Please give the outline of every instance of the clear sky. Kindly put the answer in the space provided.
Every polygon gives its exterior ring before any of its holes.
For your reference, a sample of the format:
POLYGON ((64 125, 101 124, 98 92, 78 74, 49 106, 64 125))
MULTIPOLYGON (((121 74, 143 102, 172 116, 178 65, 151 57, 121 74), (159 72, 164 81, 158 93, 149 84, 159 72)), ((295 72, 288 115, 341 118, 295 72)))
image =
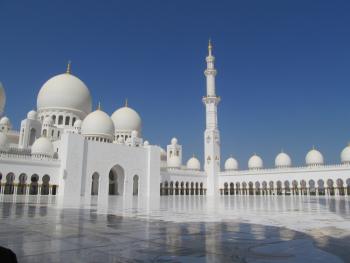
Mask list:
POLYGON ((177 137, 184 150, 184 162, 194 153, 202 159, 203 152, 204 110, 201 99, 205 92, 205 79, 204 74, 208 37, 213 39, 217 71, 217 93, 223 98, 219 108, 219 124, 222 142, 222 161, 231 154, 237 158, 242 168, 246 167, 248 159, 255 151, 263 158, 266 166, 272 166, 275 156, 281 149, 290 154, 295 165, 301 165, 308 150, 314 145, 324 154, 327 163, 339 162, 339 153, 350 139, 350 1, 307 1, 303 0, 191 1, 186 0, 164 1, 16 1, 0 1, 0 79, 4 84, 7 94, 6 114, 17 127, 28 111, 36 107, 36 96, 42 84, 52 76, 64 72, 68 60, 72 60, 72 72, 84 81, 90 89, 95 107, 100 100, 104 111, 110 114, 124 104, 125 97, 129 99, 129 105, 139 112, 143 120, 143 136, 152 143, 165 147, 173 136, 177 137))

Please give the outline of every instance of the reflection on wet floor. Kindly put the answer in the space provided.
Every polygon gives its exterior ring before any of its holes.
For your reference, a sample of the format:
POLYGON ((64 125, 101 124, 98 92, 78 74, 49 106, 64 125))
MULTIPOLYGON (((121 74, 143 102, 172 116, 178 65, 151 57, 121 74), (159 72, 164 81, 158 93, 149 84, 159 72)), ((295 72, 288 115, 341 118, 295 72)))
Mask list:
POLYGON ((225 196, 217 198, 183 196, 171 197, 162 197, 156 200, 146 201, 131 198, 127 200, 119 197, 110 198, 108 205, 99 204, 97 199, 83 200, 78 204, 63 204, 53 197, 24 197, 23 199, 6 196, 0 201, 0 245, 10 248, 17 254, 20 262, 238 262, 346 262, 350 254, 349 200, 345 198, 330 199, 311 197, 233 197, 225 196))

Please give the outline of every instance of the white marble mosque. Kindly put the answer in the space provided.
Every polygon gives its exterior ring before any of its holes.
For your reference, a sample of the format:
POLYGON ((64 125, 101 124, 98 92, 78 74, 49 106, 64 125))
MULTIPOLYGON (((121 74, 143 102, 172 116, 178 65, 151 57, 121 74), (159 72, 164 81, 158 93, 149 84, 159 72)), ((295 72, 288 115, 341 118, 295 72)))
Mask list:
POLYGON ((345 147, 340 154, 340 162, 336 164, 325 164, 324 157, 315 147, 306 154, 304 166, 298 167, 293 166, 291 158, 287 153, 281 152, 276 156, 274 168, 265 168, 261 157, 255 154, 248 160, 248 170, 240 170, 237 160, 232 157, 223 162, 221 156, 220 132, 218 127, 217 108, 221 98, 216 94, 215 79, 217 72, 214 65, 215 59, 212 53, 212 46, 209 42, 205 72, 207 93, 202 100, 206 110, 206 128, 204 132, 204 159, 201 163, 194 155, 184 166, 182 158, 183 148, 175 137, 165 149, 150 143, 142 137, 142 120, 139 114, 126 103, 124 107, 117 109, 110 117, 99 105, 96 110, 92 111, 92 99, 88 88, 82 80, 72 74, 69 63, 65 73, 54 76, 42 85, 37 98, 36 110, 31 110, 22 121, 19 130, 14 130, 5 110, 6 97, 4 88, 0 83, 0 114, 3 116, 0 121, 0 194, 5 195, 55 195, 60 199, 69 201, 78 200, 82 197, 97 196, 98 200, 106 203, 110 195, 137 196, 148 198, 161 195, 335 195, 350 196, 350 146, 345 147))

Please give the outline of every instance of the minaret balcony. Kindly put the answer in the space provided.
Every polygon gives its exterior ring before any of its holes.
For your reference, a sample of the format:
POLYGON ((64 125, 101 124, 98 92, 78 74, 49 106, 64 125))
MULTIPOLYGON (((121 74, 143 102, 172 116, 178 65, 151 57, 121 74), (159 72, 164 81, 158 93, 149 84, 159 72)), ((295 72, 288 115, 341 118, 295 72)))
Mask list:
POLYGON ((221 101, 221 97, 219 96, 203 96, 202 100, 204 104, 210 104, 215 103, 216 105, 221 101))
POLYGON ((207 69, 204 71, 204 75, 207 76, 212 76, 210 75, 215 76, 217 75, 217 70, 215 69, 207 69))

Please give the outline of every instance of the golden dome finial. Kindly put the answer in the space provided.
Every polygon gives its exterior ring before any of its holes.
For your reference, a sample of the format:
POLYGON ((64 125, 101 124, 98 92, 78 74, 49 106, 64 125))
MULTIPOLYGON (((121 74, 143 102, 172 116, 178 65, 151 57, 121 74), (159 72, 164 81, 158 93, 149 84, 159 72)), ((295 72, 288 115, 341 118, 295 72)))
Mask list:
POLYGON ((128 99, 126 97, 125 102, 125 107, 128 107, 128 99))
POLYGON ((101 110, 101 102, 99 101, 98 103, 97 110, 101 110))
POLYGON ((69 59, 67 66, 67 68, 66 73, 69 74, 71 73, 71 62, 69 59))
POLYGON ((208 50, 210 57, 212 54, 212 50, 213 46, 212 45, 211 38, 209 38, 208 46, 208 50))

